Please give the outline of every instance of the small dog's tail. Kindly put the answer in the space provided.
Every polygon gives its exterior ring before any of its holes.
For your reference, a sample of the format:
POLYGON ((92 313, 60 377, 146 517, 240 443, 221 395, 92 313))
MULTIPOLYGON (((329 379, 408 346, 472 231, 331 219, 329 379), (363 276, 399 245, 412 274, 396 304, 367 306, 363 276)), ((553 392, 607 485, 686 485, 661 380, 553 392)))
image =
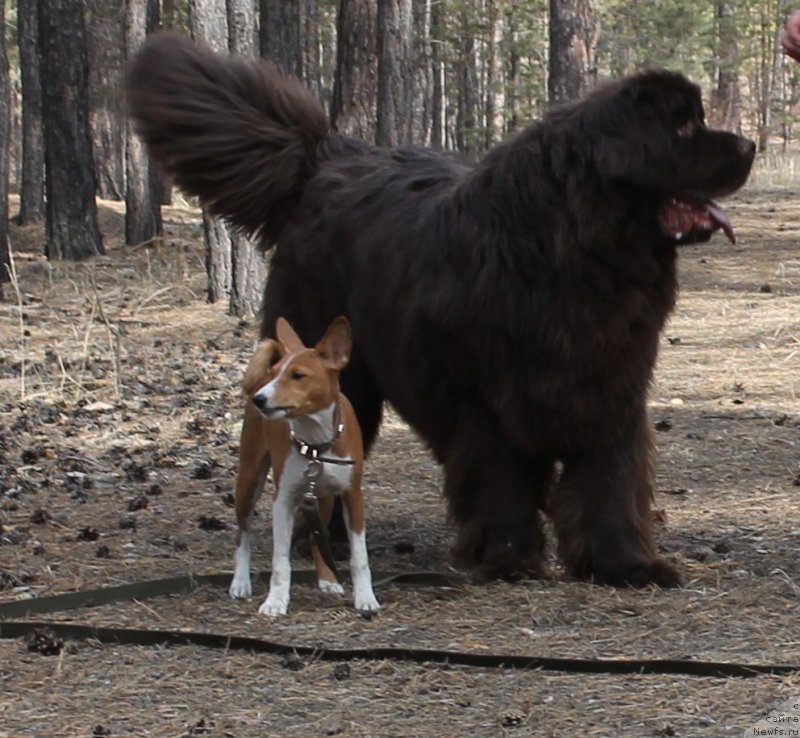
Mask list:
POLYGON ((328 136, 329 124, 323 108, 299 80, 284 73, 270 62, 217 54, 181 35, 156 34, 148 38, 129 64, 127 87, 129 111, 139 135, 145 140, 154 159, 179 188, 198 198, 212 213, 224 218, 243 231, 260 239, 265 249, 271 247, 286 224, 315 165, 315 149, 328 136))

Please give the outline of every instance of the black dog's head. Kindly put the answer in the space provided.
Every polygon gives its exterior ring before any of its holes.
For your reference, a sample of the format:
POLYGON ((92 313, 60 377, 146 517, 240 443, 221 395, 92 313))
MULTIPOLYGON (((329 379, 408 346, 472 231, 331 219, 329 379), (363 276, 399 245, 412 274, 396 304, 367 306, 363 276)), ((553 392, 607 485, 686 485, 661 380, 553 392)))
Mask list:
POLYGON ((733 193, 745 183, 754 160, 755 146, 752 141, 732 133, 706 128, 699 88, 681 75, 665 71, 654 71, 637 75, 599 88, 582 101, 553 112, 552 116, 572 130, 580 140, 587 159, 605 188, 623 188, 657 204, 657 219, 664 236, 679 244, 705 241, 720 227, 733 242, 733 229, 723 211, 712 199, 733 193))

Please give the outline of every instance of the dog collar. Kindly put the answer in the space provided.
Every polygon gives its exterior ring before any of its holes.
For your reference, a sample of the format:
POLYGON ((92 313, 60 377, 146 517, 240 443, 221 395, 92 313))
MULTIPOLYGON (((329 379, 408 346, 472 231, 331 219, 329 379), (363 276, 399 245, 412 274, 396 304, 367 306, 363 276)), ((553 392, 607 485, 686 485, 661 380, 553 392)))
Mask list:
POLYGON ((340 412, 338 403, 334 415, 334 433, 333 437, 330 441, 319 444, 310 444, 297 437, 293 430, 290 429, 290 438, 295 448, 299 454, 310 461, 343 465, 352 465, 356 462, 352 459, 343 459, 321 456, 331 449, 336 441, 341 435, 344 429, 344 425, 340 419, 340 412))

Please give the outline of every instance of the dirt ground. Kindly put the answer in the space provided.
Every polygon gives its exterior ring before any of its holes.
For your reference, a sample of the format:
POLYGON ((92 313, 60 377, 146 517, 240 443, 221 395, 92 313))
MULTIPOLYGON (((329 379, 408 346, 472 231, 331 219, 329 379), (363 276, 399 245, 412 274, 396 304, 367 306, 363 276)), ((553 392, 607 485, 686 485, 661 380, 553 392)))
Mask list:
MULTIPOLYGON (((552 581, 420 589, 379 588, 382 614, 369 620, 357 616, 348 602, 297 584, 287 618, 272 621, 256 615, 263 588, 252 601, 231 601, 223 589, 203 588, 193 594, 145 599, 49 615, 54 620, 102 625, 203 630, 329 647, 414 646, 472 652, 596 658, 676 658, 800 664, 798 625, 800 583, 800 190, 763 182, 750 186, 726 206, 740 238, 733 248, 718 234, 711 243, 682 250, 680 301, 664 335, 650 404, 657 442, 659 545, 686 572, 683 590, 621 590, 568 581, 558 569, 552 581)), ((0 602, 181 574, 231 571, 234 529, 231 501, 242 402, 238 387, 257 327, 228 316, 222 306, 206 304, 201 231, 196 211, 169 209, 166 244, 120 249, 120 206, 106 202, 100 210, 109 255, 79 264, 49 264, 41 258, 42 228, 13 229, 17 282, 0 305, 0 602)), ((344 736, 385 737, 542 736, 741 736, 778 704, 800 696, 800 676, 726 679, 677 676, 582 675, 366 660, 345 664, 188 647, 131 647, 76 640, 55 657, 33 652, 20 640, 0 640, 0 738, 119 736, 344 736)), ((448 570, 451 537, 440 495, 440 471, 402 422, 390 413, 366 472, 369 549, 374 570, 448 570)), ((263 509, 253 565, 267 569, 270 551, 269 510, 263 509)))

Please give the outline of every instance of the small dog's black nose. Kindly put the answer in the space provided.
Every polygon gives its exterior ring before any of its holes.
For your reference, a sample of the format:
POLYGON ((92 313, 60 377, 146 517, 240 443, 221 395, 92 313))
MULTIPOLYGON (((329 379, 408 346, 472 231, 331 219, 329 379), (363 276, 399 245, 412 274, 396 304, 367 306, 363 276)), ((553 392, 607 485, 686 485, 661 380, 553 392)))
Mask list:
POLYGON ((267 404, 267 400, 264 396, 256 395, 252 399, 253 404, 260 410, 264 410, 267 404))

